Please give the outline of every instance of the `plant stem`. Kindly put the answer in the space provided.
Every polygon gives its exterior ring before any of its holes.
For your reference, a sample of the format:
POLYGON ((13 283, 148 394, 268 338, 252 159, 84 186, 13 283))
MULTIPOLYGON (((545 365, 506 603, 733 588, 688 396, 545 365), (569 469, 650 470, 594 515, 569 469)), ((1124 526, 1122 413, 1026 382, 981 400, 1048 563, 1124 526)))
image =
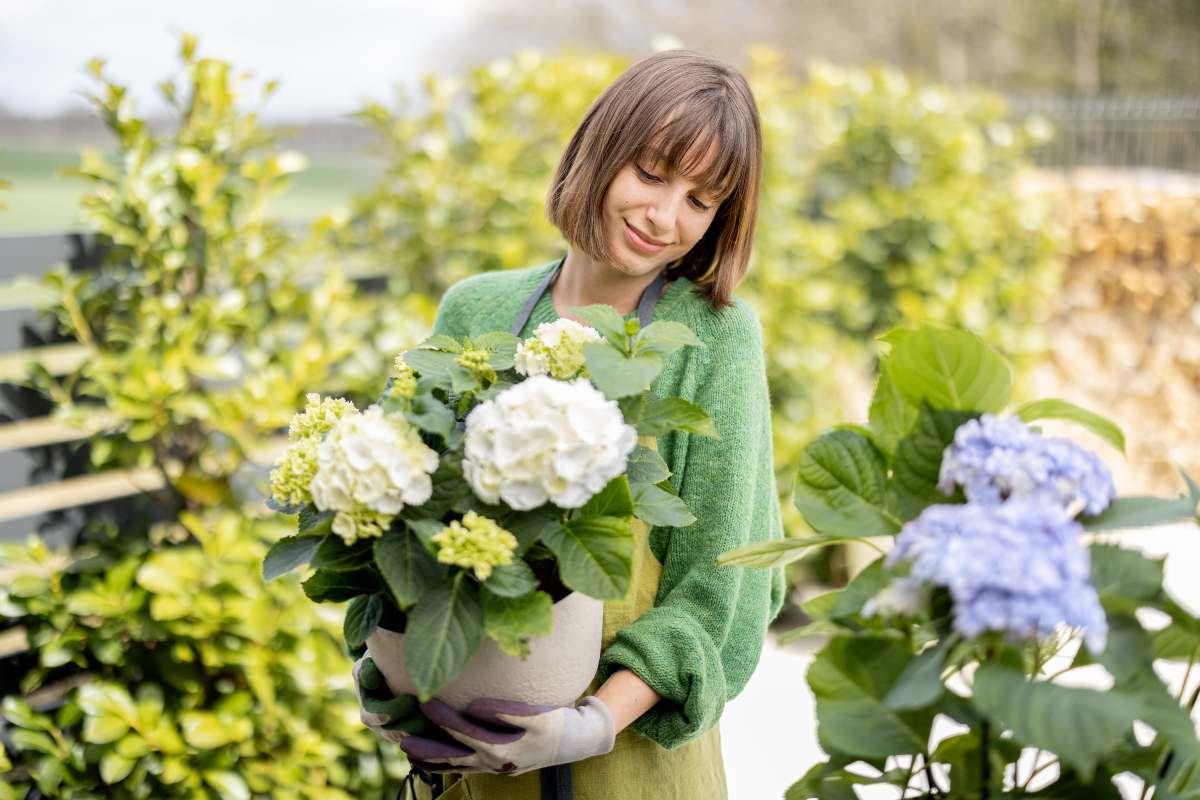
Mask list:
POLYGON ((980 749, 981 755, 981 800, 989 800, 990 796, 990 783, 991 775, 989 746, 990 732, 990 724, 987 720, 983 720, 981 724, 980 735, 981 733, 981 745, 980 749))

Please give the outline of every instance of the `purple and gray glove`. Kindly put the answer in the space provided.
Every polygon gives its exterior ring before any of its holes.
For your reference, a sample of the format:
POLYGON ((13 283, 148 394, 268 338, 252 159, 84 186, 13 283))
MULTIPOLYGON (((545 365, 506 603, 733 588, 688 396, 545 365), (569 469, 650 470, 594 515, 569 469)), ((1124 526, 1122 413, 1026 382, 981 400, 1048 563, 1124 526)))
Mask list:
POLYGON ((403 738, 400 746, 415 765, 429 772, 487 772, 516 775, 549 766, 569 763, 610 752, 615 742, 614 722, 606 704, 597 697, 589 695, 576 707, 550 707, 489 698, 474 699, 461 714, 435 698, 419 706, 424 715, 461 744, 457 745, 413 735, 403 738))

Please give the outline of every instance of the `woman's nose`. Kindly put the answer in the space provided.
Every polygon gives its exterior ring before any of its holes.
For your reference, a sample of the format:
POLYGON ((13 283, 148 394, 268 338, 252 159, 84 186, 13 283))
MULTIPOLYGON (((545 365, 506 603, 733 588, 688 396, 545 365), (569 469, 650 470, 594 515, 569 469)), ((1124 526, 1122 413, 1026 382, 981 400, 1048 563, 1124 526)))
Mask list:
POLYGON ((676 192, 663 192, 647 210, 647 218, 656 229, 649 232, 656 237, 660 234, 669 235, 674 228, 681 196, 676 192))

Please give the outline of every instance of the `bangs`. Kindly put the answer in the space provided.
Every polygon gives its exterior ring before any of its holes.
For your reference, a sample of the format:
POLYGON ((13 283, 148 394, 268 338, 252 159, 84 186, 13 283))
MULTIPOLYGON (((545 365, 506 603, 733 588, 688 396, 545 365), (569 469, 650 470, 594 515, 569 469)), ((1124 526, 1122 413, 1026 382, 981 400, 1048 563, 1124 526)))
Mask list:
POLYGON ((692 102, 680 105, 657 129, 654 135, 636 150, 636 160, 663 164, 668 171, 694 179, 699 186, 720 202, 746 177, 752 159, 750 137, 731 112, 730 104, 717 102, 702 96, 691 98, 692 102), (715 150, 714 155, 700 174, 695 173, 715 150))

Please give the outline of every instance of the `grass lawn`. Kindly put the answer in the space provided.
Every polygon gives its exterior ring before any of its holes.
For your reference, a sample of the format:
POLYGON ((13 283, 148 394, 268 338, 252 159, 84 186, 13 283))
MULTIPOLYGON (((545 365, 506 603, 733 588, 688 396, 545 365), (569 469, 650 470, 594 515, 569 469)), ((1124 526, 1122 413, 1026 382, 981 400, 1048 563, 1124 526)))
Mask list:
MULTIPOLYGON (((0 144, 0 177, 11 184, 9 191, 0 191, 0 235, 61 232, 80 228, 77 216, 79 200, 87 185, 82 179, 54 176, 57 168, 78 164, 78 152, 68 149, 43 149, 0 144)), ((282 219, 299 221, 308 219, 347 203, 352 194, 368 189, 377 173, 377 164, 363 157, 354 158, 313 160, 306 171, 293 177, 288 191, 273 202, 275 213, 282 219)))

